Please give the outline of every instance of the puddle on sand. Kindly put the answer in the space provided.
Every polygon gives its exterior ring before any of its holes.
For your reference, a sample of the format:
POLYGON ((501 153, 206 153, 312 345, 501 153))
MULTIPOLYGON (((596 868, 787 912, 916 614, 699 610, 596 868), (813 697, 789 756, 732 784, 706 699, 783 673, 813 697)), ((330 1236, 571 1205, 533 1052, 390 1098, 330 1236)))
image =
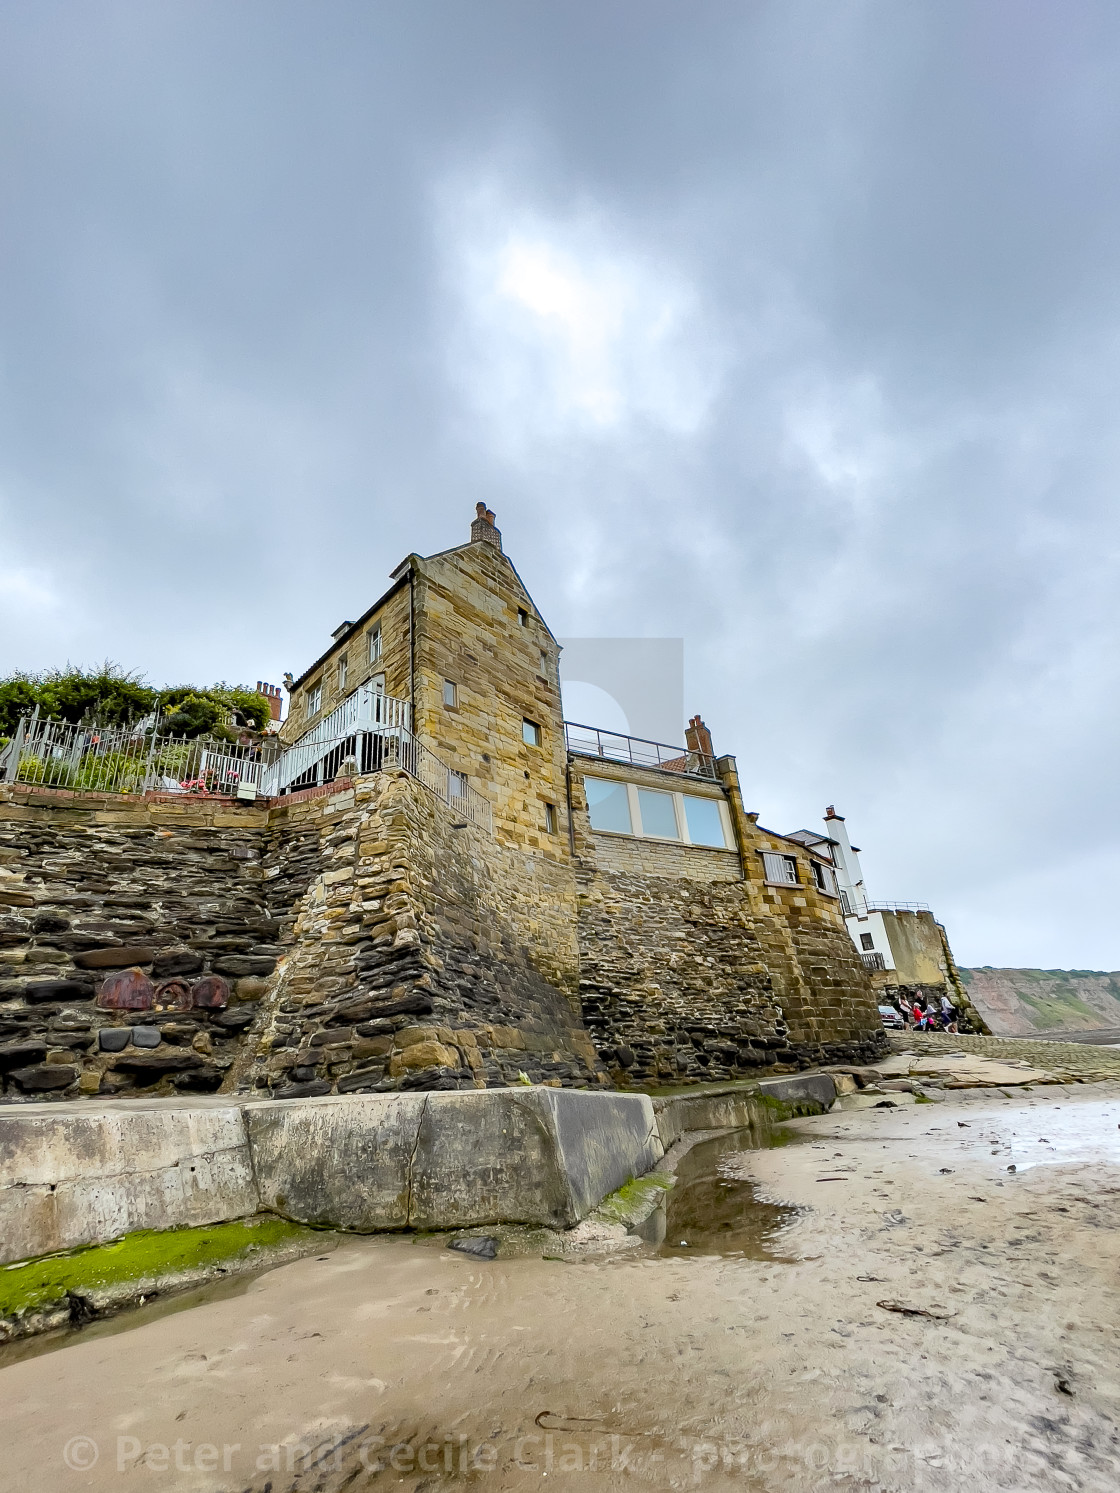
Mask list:
POLYGON ((735 1175, 735 1162, 747 1149, 740 1138, 722 1137, 696 1145, 683 1159, 677 1173, 678 1183, 666 1196, 665 1202, 640 1231, 661 1257, 738 1256, 751 1259, 792 1262, 793 1257, 784 1250, 786 1232, 798 1215, 798 1208, 760 1201, 753 1183, 735 1175))

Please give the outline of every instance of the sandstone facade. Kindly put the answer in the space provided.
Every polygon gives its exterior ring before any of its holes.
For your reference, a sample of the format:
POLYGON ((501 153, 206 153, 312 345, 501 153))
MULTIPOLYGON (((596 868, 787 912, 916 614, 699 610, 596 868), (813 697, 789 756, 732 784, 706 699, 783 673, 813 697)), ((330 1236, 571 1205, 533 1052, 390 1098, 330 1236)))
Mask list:
MULTIPOLYGON (((568 751, 560 702, 557 646, 483 510, 467 544, 431 557, 408 556, 388 592, 357 621, 340 626, 329 649, 291 685, 292 709, 281 736, 292 743, 371 677, 408 706, 416 739, 492 805, 493 831, 462 820, 453 805, 396 766, 245 806, 185 797, 128 800, 0 785, 0 1058, 5 1099, 213 1089, 287 1096, 540 1082, 559 1087, 689 1081, 875 1054, 884 1040, 871 986, 811 847, 763 829, 743 806, 733 758, 711 759, 697 717, 681 758, 655 770, 568 751), (593 828, 587 800, 590 781, 650 804, 677 804, 657 834, 593 828), (706 836, 687 827, 694 812, 711 827, 706 836)), ((341 744, 318 778, 344 770, 341 744)))

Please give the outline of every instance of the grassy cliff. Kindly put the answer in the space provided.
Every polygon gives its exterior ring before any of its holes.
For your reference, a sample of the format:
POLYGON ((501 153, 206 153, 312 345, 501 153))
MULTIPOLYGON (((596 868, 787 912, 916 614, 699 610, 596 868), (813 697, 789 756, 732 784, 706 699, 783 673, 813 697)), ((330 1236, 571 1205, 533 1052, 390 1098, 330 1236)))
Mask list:
POLYGON ((995 1034, 1020 1034, 1120 1028, 1120 972, 992 968, 984 967, 959 970, 970 998, 995 1034))

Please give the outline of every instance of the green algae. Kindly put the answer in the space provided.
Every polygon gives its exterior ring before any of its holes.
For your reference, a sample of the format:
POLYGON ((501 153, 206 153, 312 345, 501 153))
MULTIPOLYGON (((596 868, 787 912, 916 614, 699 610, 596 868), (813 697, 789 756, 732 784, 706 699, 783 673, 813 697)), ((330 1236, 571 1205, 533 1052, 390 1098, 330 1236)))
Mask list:
POLYGON ((276 1217, 264 1216, 211 1225, 162 1231, 137 1231, 112 1242, 41 1257, 0 1267, 0 1319, 13 1318, 61 1304, 67 1300, 176 1275, 222 1267, 245 1267, 262 1254, 299 1242, 312 1242, 314 1231, 276 1217))
POLYGON ((676 1178, 667 1173, 654 1171, 637 1178, 632 1178, 598 1204, 592 1216, 600 1222, 622 1224, 628 1226, 634 1221, 640 1221, 657 1206, 663 1194, 668 1192, 674 1187, 676 1178))

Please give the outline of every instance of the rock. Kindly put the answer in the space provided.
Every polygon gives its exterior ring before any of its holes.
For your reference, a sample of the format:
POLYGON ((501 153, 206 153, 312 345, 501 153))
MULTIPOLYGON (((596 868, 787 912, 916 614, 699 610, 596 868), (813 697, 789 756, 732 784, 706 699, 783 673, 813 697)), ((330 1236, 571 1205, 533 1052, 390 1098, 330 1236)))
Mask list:
POLYGON ((162 1045, 154 1051, 139 1051, 128 1049, 116 1059, 114 1067, 120 1071, 158 1074, 166 1072, 176 1072, 201 1067, 203 1060, 199 1055, 188 1049, 162 1045))
POLYGON ((212 1019, 214 1025, 230 1032, 239 1032, 245 1030, 254 1021, 256 1013, 253 1008, 235 1008, 222 1012, 212 1019))
POLYGON ((820 1073, 811 1073, 782 1078, 763 1080, 759 1086, 760 1092, 787 1103, 795 1104, 806 1101, 820 1105, 825 1111, 831 1107, 837 1095, 832 1074, 820 1073))
POLYGON ((253 1002, 262 998, 268 991, 268 981, 260 976, 247 976, 238 979, 234 988, 237 999, 243 1002, 253 1002))
POLYGON ((32 923, 33 932, 37 935, 65 931, 70 928, 70 920, 64 916, 55 912, 45 911, 33 918, 32 923))
POLYGON ((91 987, 74 980, 43 980, 26 982, 21 988, 22 997, 27 1001, 87 1000, 92 997, 93 992, 91 987))
POLYGON ((132 1029, 125 1027, 101 1028, 98 1033, 98 1043, 100 1050, 108 1052, 119 1052, 129 1045, 132 1039, 132 1029))
POLYGON ((162 1040, 162 1035, 159 1027, 143 1025, 138 1025, 131 1028, 132 1043, 136 1048, 150 1049, 159 1046, 162 1040))
POLYGON ((459 1065, 457 1052, 434 1040, 423 1040, 412 1044, 402 1050, 393 1053, 390 1062, 390 1076, 398 1076, 407 1069, 418 1069, 432 1067, 457 1069, 459 1065))
POLYGON ((213 1052, 213 1044, 210 1034, 204 1031, 200 1031, 195 1034, 190 1044, 193 1050, 205 1057, 211 1056, 213 1052))
POLYGON ((130 968, 107 977, 98 993, 96 1005, 101 1009, 138 1010, 149 1010, 153 1004, 154 988, 146 975, 138 968, 130 968))
POLYGON ((6 1070, 21 1065, 33 1064, 41 1061, 47 1052, 47 1044, 43 1041, 24 1041, 0 1046, 0 1069, 6 1070))
POLYGON ((253 976, 267 976, 274 972, 276 964, 275 958, 244 955, 229 955, 214 961, 213 968, 218 974, 234 977, 253 976))
POLYGON ((101 1083, 101 1075, 93 1070, 83 1071, 80 1076, 78 1085, 79 1091, 84 1094, 95 1094, 100 1091, 101 1083))
POLYGON ((331 1086, 328 1082, 321 1080, 290 1084, 276 1091, 273 1097, 277 1099, 289 1099, 325 1096, 330 1093, 331 1086))
POLYGON ((32 935, 31 922, 27 919, 15 914, 0 916, 0 946, 12 946, 29 942, 32 935))
POLYGON ((77 1067, 54 1064, 43 1064, 14 1070, 10 1075, 22 1089, 29 1092, 45 1091, 65 1088, 70 1086, 78 1076, 79 1071, 77 1067))
POLYGON ((157 1009, 169 1009, 181 1011, 189 1010, 192 1005, 192 994, 190 986, 183 978, 174 977, 162 981, 154 990, 154 1004, 157 1009))
POLYGON ((338 1080, 337 1088, 340 1093, 347 1093, 370 1089, 383 1080, 384 1076, 384 1065, 369 1068, 356 1070, 344 1076, 338 1080))
POLYGON ((151 964, 156 956, 150 947, 136 946, 119 946, 98 949, 76 954, 73 961, 81 968, 92 969, 117 969, 135 965, 151 964))
POLYGON ((191 1002, 193 1007, 201 1009, 221 1009, 227 1006, 229 998, 229 984, 219 975, 210 975, 195 983, 191 990, 191 1002))
POLYGON ((368 996, 360 1000, 348 1002, 338 1008, 337 1014, 340 1019, 351 1021, 367 1019, 382 1019, 403 1014, 430 1015, 434 1009, 431 996, 420 993, 414 993, 395 1000, 386 1001, 375 996, 368 996))
POLYGON ((189 975, 200 972, 203 968, 204 961, 202 956, 189 948, 162 953, 154 960, 152 972, 154 978, 158 980, 173 976, 189 975))

